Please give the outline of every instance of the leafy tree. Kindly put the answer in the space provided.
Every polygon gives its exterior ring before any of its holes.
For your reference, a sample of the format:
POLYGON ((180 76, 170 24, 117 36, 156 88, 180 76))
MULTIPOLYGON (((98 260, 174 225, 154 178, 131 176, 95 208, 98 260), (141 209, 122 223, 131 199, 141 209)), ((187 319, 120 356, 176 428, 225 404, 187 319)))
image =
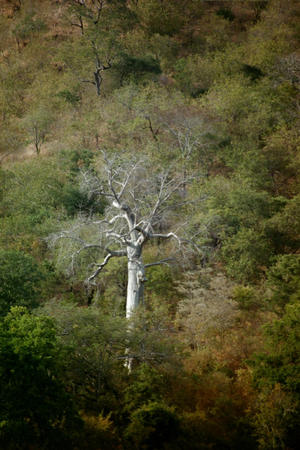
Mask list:
POLYGON ((126 426, 124 432, 124 436, 125 448, 169 448, 168 445, 175 445, 173 439, 179 430, 179 419, 174 409, 169 407, 164 401, 165 394, 168 389, 168 379, 164 373, 144 363, 137 367, 130 377, 130 383, 125 390, 124 401, 123 420, 126 426), (172 434, 170 434, 170 428, 175 427, 172 434))
POLYGON ((299 280, 300 272, 300 259, 299 255, 295 255, 279 255, 275 264, 271 266, 267 274, 268 280, 268 285, 271 290, 270 302, 277 308, 282 308, 290 302, 297 302, 300 297, 300 284, 299 280))
POLYGON ((65 207, 66 211, 69 216, 74 216, 75 214, 82 213, 86 214, 91 213, 103 213, 105 206, 105 202, 100 200, 99 202, 94 196, 88 196, 87 193, 82 191, 77 185, 71 184, 64 184, 64 185, 61 197, 61 204, 65 207))
POLYGON ((104 1, 96 1, 80 2, 76 0, 72 0, 70 12, 72 24, 81 28, 81 36, 74 40, 73 44, 67 44, 63 50, 63 58, 69 69, 81 82, 95 86, 97 95, 100 96, 102 89, 103 76, 106 71, 111 69, 118 58, 122 44, 121 33, 125 31, 131 23, 131 16, 124 1, 113 1, 105 3, 104 1), (75 24, 72 19, 75 15, 75 24))
POLYGON ((52 317, 56 324, 58 340, 66 350, 64 356, 65 382, 74 393, 79 407, 89 413, 100 414, 102 410, 107 414, 111 411, 118 408, 118 396, 122 395, 120 391, 123 385, 122 376, 124 370, 124 355, 127 344, 127 331, 124 319, 116 314, 109 315, 104 313, 101 309, 94 306, 87 308, 77 306, 71 303, 65 303, 52 301, 45 304, 41 311, 42 315, 46 313, 52 317))
POLYGON ((42 146, 45 141, 50 130, 51 125, 53 122, 52 112, 50 110, 43 107, 39 107, 41 108, 35 109, 24 118, 24 126, 28 133, 30 142, 34 143, 35 150, 38 156, 40 154, 42 146))
POLYGON ((31 308, 37 306, 37 302, 40 290, 41 282, 43 275, 35 260, 29 255, 13 250, 0 250, 0 315, 6 314, 9 310, 11 306, 18 305, 26 306, 31 308))
POLYGON ((101 443, 101 450, 108 450, 120 448, 120 439, 117 432, 113 422, 111 418, 111 414, 105 415, 102 413, 96 416, 90 415, 83 415, 84 425, 84 429, 80 437, 80 448, 83 450, 99 450, 99 443, 101 443))
POLYGON ((2 179, 5 184, 5 189, 3 193, 1 204, 1 246, 4 248, 13 248, 24 251, 31 252, 34 246, 38 244, 40 251, 43 243, 38 239, 53 229, 51 223, 51 217, 54 217, 62 207, 62 187, 67 175, 67 170, 64 171, 57 163, 55 158, 41 161, 37 158, 23 163, 15 164, 13 170, 4 170, 2 179))
POLYGON ((1 447, 9 449, 28 449, 34 446, 42 449, 55 448, 63 443, 64 446, 72 448, 71 442, 66 433, 79 426, 80 422, 73 408, 70 397, 66 392, 59 376, 59 355, 60 349, 55 338, 55 328, 52 320, 47 317, 38 317, 30 315, 24 307, 14 307, 0 323, 0 356, 0 374, 1 386, 0 390, 1 408, 0 417, 1 421, 0 434, 1 447))
POLYGON ((282 209, 278 213, 273 215, 267 223, 266 226, 270 234, 278 235, 278 236, 281 241, 281 252, 292 252, 296 251, 299 247, 300 239, 299 235, 300 223, 300 195, 298 194, 292 198, 287 201, 282 209))
POLYGON ((282 318, 264 326, 266 340, 265 353, 258 354, 252 363, 254 370, 253 374, 255 383, 261 391, 262 396, 258 405, 258 411, 256 417, 256 429, 261 442, 261 448, 297 448, 300 419, 299 409, 300 403, 300 384, 299 380, 300 360, 299 334, 300 308, 299 302, 286 306, 285 313, 282 318), (263 406, 267 401, 269 408, 263 406))
POLYGON ((178 448, 176 445, 176 440, 179 433, 179 420, 174 410, 163 403, 155 402, 149 402, 133 412, 131 416, 131 422, 125 432, 125 448, 144 449, 173 449, 178 448))
POLYGON ((231 177, 231 179, 216 176, 200 187, 200 194, 208 197, 204 200, 202 211, 198 212, 197 222, 200 229, 205 223, 202 240, 207 247, 217 250, 221 247, 219 254, 225 263, 228 274, 240 281, 254 280, 265 271, 271 261, 272 256, 282 249, 278 233, 272 232, 271 226, 268 221, 285 205, 286 200, 280 197, 274 198, 268 193, 252 187, 250 181, 243 183, 238 183, 239 178, 231 177))
POLYGON ((251 229, 241 229, 236 235, 226 241, 226 242, 222 248, 222 255, 226 263, 226 269, 228 274, 240 281, 256 280, 259 273, 262 274, 262 270, 270 263, 270 259, 272 255, 272 248, 263 233, 259 233, 251 229))
POLYGON ((275 384, 271 390, 263 390, 258 397, 256 405, 256 409, 252 419, 253 424, 258 443, 258 448, 262 450, 273 449, 281 449, 290 448, 295 449, 297 445, 297 429, 299 425, 299 417, 297 418, 299 406, 299 402, 294 397, 294 395, 283 390, 280 384, 275 384))
POLYGON ((238 285, 234 287, 232 294, 233 299, 238 303, 238 305, 239 309, 243 310, 248 311, 254 310, 260 306, 261 306, 261 301, 259 301, 258 296, 256 290, 252 287, 248 285, 244 286, 245 285, 238 285))
POLYGON ((158 402, 162 400, 164 390, 166 389, 166 381, 161 373, 156 369, 144 363, 137 367, 131 376, 131 383, 127 387, 124 394, 124 410, 128 413, 132 413, 144 404, 151 402, 158 402))

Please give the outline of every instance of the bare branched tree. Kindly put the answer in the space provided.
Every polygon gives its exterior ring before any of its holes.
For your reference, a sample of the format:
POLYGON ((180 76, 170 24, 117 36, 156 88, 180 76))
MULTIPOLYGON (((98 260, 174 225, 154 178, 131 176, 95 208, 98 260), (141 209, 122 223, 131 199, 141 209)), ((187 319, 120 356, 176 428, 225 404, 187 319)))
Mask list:
POLYGON ((213 128, 208 123, 204 121, 202 117, 198 115, 189 117, 182 117, 179 113, 178 116, 172 117, 171 119, 164 121, 163 125, 172 138, 174 147, 178 149, 181 158, 183 171, 186 172, 191 164, 197 164, 205 176, 208 176, 211 167, 214 161, 213 152, 213 147, 214 141, 212 137, 213 128))
MULTIPOLYGON (((143 260, 143 250, 147 242, 154 239, 173 241, 175 252, 190 246, 191 242, 182 236, 185 227, 181 225, 174 231, 167 231, 171 212, 188 201, 182 192, 189 180, 176 174, 171 168, 152 174, 150 162, 145 160, 127 160, 117 156, 110 158, 104 153, 101 168, 97 175, 91 171, 82 172, 83 187, 88 190, 89 195, 104 197, 107 203, 104 218, 90 217, 82 217, 73 229, 61 232, 52 236, 50 240, 54 245, 59 239, 69 239, 74 245, 71 253, 71 263, 74 268, 77 260, 85 252, 93 252, 97 255, 93 267, 86 280, 87 285, 94 284, 96 278, 112 258, 126 257, 128 262, 128 276, 126 310, 126 317, 129 318, 140 303, 143 297, 144 284, 146 280, 145 272, 147 268, 161 264, 168 264, 172 258, 166 258, 146 264, 143 260), (99 262, 100 254, 104 260, 99 262), (91 231, 87 232, 89 226, 91 231)), ((197 247, 192 244, 191 249, 197 247)))

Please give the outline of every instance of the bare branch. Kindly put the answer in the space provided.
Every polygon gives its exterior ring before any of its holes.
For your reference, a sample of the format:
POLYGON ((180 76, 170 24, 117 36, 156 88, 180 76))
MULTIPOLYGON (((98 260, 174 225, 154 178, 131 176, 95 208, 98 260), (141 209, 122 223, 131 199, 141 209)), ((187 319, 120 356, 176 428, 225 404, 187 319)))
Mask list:
POLYGON ((177 243, 181 244, 182 241, 175 233, 171 232, 166 234, 156 233, 149 233, 149 238, 167 239, 173 238, 179 242, 177 243))
POLYGON ((151 263, 145 264, 145 268, 149 268, 150 267, 164 264, 169 265, 168 263, 175 260, 173 259, 175 258, 167 258, 163 259, 159 261, 151 263))
MULTIPOLYGON (((98 177, 93 171, 82 171, 83 185, 90 196, 105 196, 107 203, 103 218, 88 216, 83 216, 77 226, 71 230, 62 232, 56 236, 55 240, 67 238, 74 241, 74 245, 69 253, 73 269, 76 261, 84 251, 98 249, 98 253, 92 252, 92 259, 93 273, 88 274, 85 284, 95 283, 95 279, 113 257, 127 256, 128 276, 126 310, 126 317, 130 318, 143 297, 144 282, 146 281, 145 270, 150 267, 171 263, 175 255, 145 264, 143 260, 143 253, 144 245, 151 239, 173 240, 175 243, 174 254, 180 252, 184 249, 199 250, 190 240, 182 238, 178 228, 164 234, 163 229, 170 221, 170 214, 176 218, 176 212, 170 202, 173 196, 177 206, 186 204, 187 200, 183 200, 181 188, 186 188, 187 183, 193 177, 183 177, 178 175, 173 166, 154 174, 152 164, 146 158, 130 160, 127 155, 115 153, 112 157, 102 150, 103 159, 98 177), (100 254, 103 259, 101 263, 96 262, 100 254)), ((61 254, 63 260, 66 254, 61 254)), ((187 228, 185 223, 182 228, 187 228)))
POLYGON ((125 190, 133 173, 135 172, 139 164, 139 162, 136 162, 129 171, 124 182, 119 184, 123 185, 122 186, 120 191, 118 195, 119 198, 121 198, 124 193, 125 190))
POLYGON ((113 256, 110 252, 105 258, 103 262, 99 265, 98 266, 95 272, 89 277, 87 279, 85 283, 88 284, 90 284, 99 274, 105 266, 113 256))
POLYGON ((107 264, 111 258, 116 257, 121 257, 126 256, 126 251, 119 250, 121 251, 112 251, 108 253, 101 264, 96 264, 97 268, 95 272, 89 277, 86 279, 85 284, 90 284, 99 274, 107 264))
POLYGON ((155 129, 157 130, 155 132, 154 130, 150 116, 146 115, 145 118, 148 122, 149 128, 152 136, 155 141, 157 142, 158 140, 157 136, 159 131, 159 128, 155 129))

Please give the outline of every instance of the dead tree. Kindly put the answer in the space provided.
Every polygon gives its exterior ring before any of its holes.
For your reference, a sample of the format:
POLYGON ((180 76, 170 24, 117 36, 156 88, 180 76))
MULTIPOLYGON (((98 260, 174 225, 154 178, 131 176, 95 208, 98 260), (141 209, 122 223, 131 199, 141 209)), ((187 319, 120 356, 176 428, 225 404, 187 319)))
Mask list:
POLYGON ((95 280, 112 258, 126 257, 128 270, 126 309, 126 317, 130 318, 135 310, 142 301, 147 268, 161 264, 167 264, 171 258, 166 258, 146 264, 143 260, 143 250, 149 240, 173 240, 178 251, 185 245, 189 245, 190 241, 179 236, 178 231, 161 232, 161 224, 171 211, 187 201, 182 192, 188 182, 187 177, 183 178, 170 169, 151 175, 152 168, 149 162, 143 160, 132 162, 118 157, 108 158, 103 152, 103 159, 100 173, 96 174, 90 171, 82 172, 83 186, 91 196, 99 196, 106 199, 107 205, 103 218, 95 217, 82 217, 79 221, 71 230, 63 231, 51 237, 50 241, 54 244, 61 239, 67 239, 74 244, 71 254, 72 267, 76 267, 76 262, 84 252, 94 252, 97 256, 93 266, 86 280, 87 285, 95 284, 95 280), (99 262, 100 254, 103 259, 99 262))

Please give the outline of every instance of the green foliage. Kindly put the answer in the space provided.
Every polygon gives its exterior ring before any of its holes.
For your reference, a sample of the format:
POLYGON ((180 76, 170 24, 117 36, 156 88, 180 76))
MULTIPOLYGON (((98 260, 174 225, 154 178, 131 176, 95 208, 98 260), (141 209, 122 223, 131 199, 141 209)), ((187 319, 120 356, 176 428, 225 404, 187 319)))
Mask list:
POLYGON ((227 8, 219 8, 216 13, 217 15, 222 17, 230 21, 233 21, 235 17, 234 14, 231 9, 227 8))
MULTIPOLYGON (((241 75, 236 75, 219 82, 211 89, 206 98, 207 107, 212 109, 219 119, 227 133, 231 136, 234 142, 236 137, 240 145, 244 141, 243 136, 245 137, 245 146, 249 149, 249 143, 256 146, 259 145, 259 139, 272 131, 282 120, 287 119, 289 115, 285 108, 286 103, 292 100, 292 92, 282 92, 282 85, 274 88, 271 82, 264 78, 254 84, 250 81, 248 77, 241 75)), ((239 163, 244 162, 239 159, 239 163)))
MULTIPOLYGON (((77 78, 87 86, 95 85, 95 92, 99 97, 102 92, 102 82, 105 72, 105 79, 110 68, 116 68, 124 53, 124 47, 122 41, 122 36, 132 24, 134 18, 124 1, 111 1, 104 6, 99 2, 76 3, 72 5, 70 10, 72 22, 82 29, 81 35, 72 37, 73 39, 65 42, 60 51, 60 55, 71 76, 77 78)), ((131 65, 135 59, 131 58, 131 65)))
POLYGON ((125 391, 124 400, 124 419, 128 424, 124 432, 125 448, 163 449, 176 448, 176 439, 180 429, 180 422, 177 413, 164 402, 163 398, 168 389, 168 380, 165 374, 145 364, 141 364, 133 372, 130 378, 130 383, 125 391))
POLYGON ((116 70, 120 72, 120 79, 121 83, 128 79, 138 81, 139 78, 146 74, 160 74, 161 70, 159 62, 151 56, 145 56, 139 58, 125 54, 122 54, 119 62, 116 67, 116 70))
POLYGON ((101 443, 101 450, 108 450, 120 448, 120 440, 117 435, 113 422, 111 419, 111 413, 105 416, 102 411, 102 413, 96 416, 86 415, 83 416, 84 424, 84 428, 80 435, 80 448, 83 450, 99 450, 99 443, 101 443))
POLYGON ((113 313, 118 315, 123 314, 125 310, 125 306, 127 287, 127 263, 126 258, 116 259, 118 260, 112 260, 106 268, 102 275, 101 279, 98 284, 98 291, 94 297, 94 303, 104 312, 109 314, 113 313))
POLYGON ((125 369, 124 364, 124 358, 127 341, 127 333, 126 324, 123 318, 118 316, 105 314, 99 309, 95 307, 79 307, 71 303, 60 303, 52 301, 45 305, 41 312, 43 314, 47 313, 55 320, 58 340, 65 348, 64 359, 65 381, 76 394, 76 399, 80 407, 99 414, 102 410, 107 413, 116 407, 119 401, 118 396, 122 385, 120 377, 125 369))
POLYGON ((81 191, 77 186, 70 184, 64 184, 61 196, 61 203, 65 208, 68 215, 72 217, 76 214, 79 213, 87 214, 96 213, 102 214, 104 210, 105 206, 105 202, 93 197, 93 196, 89 197, 87 193, 81 191))
POLYGON ((2 206, 7 217, 20 214, 24 216, 29 216, 42 215, 44 211, 49 216, 51 212, 57 207, 57 194, 62 187, 66 175, 61 172, 54 159, 42 162, 37 159, 35 159, 15 166, 13 171, 6 171, 6 191, 3 197, 3 201, 2 206))
POLYGON ((170 304, 174 303, 176 299, 176 291, 174 285, 174 281, 177 275, 171 267, 164 265, 155 266, 147 270, 146 295, 155 296, 166 301, 170 304))
POLYGON ((270 232, 277 232, 283 242, 283 248, 285 252, 291 252, 295 251, 299 248, 300 238, 299 234, 300 224, 300 196, 299 194, 287 201, 284 208, 272 217, 268 222, 267 226, 270 230, 270 232))
POLYGON ((282 308, 290 302, 297 302, 300 297, 300 259, 299 255, 282 255, 277 258, 276 263, 271 266, 267 274, 268 278, 268 284, 271 290, 271 296, 270 300, 274 306, 282 308))
POLYGON ((124 409, 126 413, 132 413, 148 402, 154 403, 162 400, 163 393, 166 389, 166 382, 162 374, 156 369, 144 363, 138 366, 133 372, 131 376, 130 383, 127 387, 124 394, 124 409))
POLYGON ((59 377, 59 348, 55 335, 55 328, 52 320, 46 317, 39 317, 31 316, 23 307, 13 307, 11 311, 0 323, 0 348, 0 377, 1 381, 0 396, 1 400, 0 427, 0 440, 2 448, 30 448, 34 446, 42 449, 55 448, 63 443, 68 449, 71 443, 66 434, 67 430, 80 426, 80 422, 74 410, 69 396, 65 391, 59 377))
POLYGON ((250 229, 241 229, 236 235, 225 242, 222 248, 222 255, 226 264, 226 269, 228 274, 240 281, 256 280, 263 269, 269 264, 272 255, 272 251, 265 235, 254 230, 250 229))
MULTIPOLYGON (((220 255, 225 263, 228 274, 241 282, 258 279, 269 265, 274 254, 282 250, 282 237, 272 225, 273 218, 286 205, 286 200, 281 197, 274 197, 265 191, 255 189, 247 183, 238 183, 238 180, 228 179, 221 177, 216 177, 205 184, 201 191, 207 193, 207 199, 203 204, 207 209, 205 214, 200 214, 199 222, 207 222, 210 230, 207 237, 215 237, 211 244, 217 245, 216 238, 220 241, 222 245, 220 255)), ((207 244, 211 243, 208 238, 207 244)))
POLYGON ((298 434, 298 429, 300 421, 298 414, 299 402, 297 402, 292 394, 286 392, 281 388, 280 384, 276 384, 271 391, 262 391, 258 399, 255 413, 253 419, 253 424, 255 428, 255 434, 258 439, 259 449, 263 450, 272 449, 278 449, 293 448, 297 448, 298 434))
POLYGON ((234 287, 232 295, 233 300, 237 302, 240 309, 243 310, 250 311, 260 306, 257 297, 255 290, 250 286, 239 285, 234 287))
POLYGON ((2 231, 1 236, 1 246, 5 248, 15 248, 19 250, 32 251, 35 245, 42 246, 35 241, 41 237, 49 234, 53 226, 51 220, 59 210, 62 186, 65 179, 65 174, 57 165, 55 160, 40 161, 36 158, 23 164, 15 165, 13 171, 4 170, 5 186, 5 192, 3 196, 0 208, 2 215, 0 218, 2 231))
POLYGON ((170 306, 161 302, 160 298, 154 298, 151 302, 147 301, 146 306, 141 305, 133 316, 130 322, 130 331, 128 334, 128 340, 129 354, 133 354, 133 361, 138 364, 145 363, 155 367, 166 366, 180 367, 181 361, 182 346, 177 338, 174 336, 170 339, 173 329, 172 323, 170 319, 170 306))
POLYGON ((132 413, 131 418, 131 422, 125 432, 125 441, 127 441, 126 448, 139 449, 172 449, 176 448, 176 440, 179 429, 179 420, 174 410, 162 403, 156 402, 149 402, 148 404, 144 405, 132 413))
POLYGON ((28 141, 34 145, 37 154, 40 155, 42 145, 45 141, 50 130, 51 125, 53 121, 53 112, 49 109, 42 105, 41 107, 35 108, 33 112, 29 112, 25 117, 23 123, 24 123, 24 127, 28 134, 28 141))
POLYGON ((74 106, 80 101, 80 96, 77 94, 67 89, 65 89, 63 90, 58 92, 57 96, 61 97, 62 98, 67 102, 74 106))
POLYGON ((182 10, 180 6, 176 1, 172 0, 168 2, 162 2, 158 0, 140 0, 134 5, 134 10, 142 26, 146 29, 149 34, 159 33, 163 35, 171 35, 179 31, 184 23, 184 15, 182 14, 182 10))
POLYGON ((81 168, 85 169, 89 168, 93 160, 94 155, 91 150, 82 148, 82 149, 71 150, 67 151, 68 150, 63 150, 59 153, 58 158, 59 164, 62 165, 65 170, 70 171, 70 178, 73 179, 77 176, 81 168))
POLYGON ((260 448, 296 448, 300 419, 299 409, 300 403, 300 381, 299 377, 300 369, 300 306, 298 302, 286 306, 285 313, 282 318, 265 326, 266 343, 265 347, 266 353, 257 355, 252 363, 254 371, 254 381, 261 391, 261 395, 258 401, 258 409, 255 418, 256 429, 260 440, 260 448))
POLYGON ((225 225, 228 235, 232 235, 243 228, 259 229, 259 223, 269 218, 281 208, 285 203, 284 199, 275 198, 266 192, 255 190, 252 186, 247 183, 240 183, 238 179, 230 181, 224 178, 216 177, 207 188, 210 189, 210 197, 208 201, 209 208, 215 211, 215 214, 221 217, 225 225))
POLYGON ((299 337, 300 329, 299 325, 300 317, 300 306, 298 302, 286 306, 285 314, 280 319, 276 320, 272 323, 265 326, 265 335, 267 340, 266 349, 268 353, 264 355, 262 354, 257 356, 257 364, 255 368, 254 378, 257 384, 261 386, 265 385, 273 386, 279 382, 283 387, 292 392, 299 395, 300 382, 299 377, 300 351, 299 337))
POLYGON ((41 289, 41 281, 43 277, 43 274, 36 262, 31 256, 14 250, 0 250, 0 315, 5 315, 9 310, 11 306, 18 305, 26 306, 32 308, 36 306, 41 289))

